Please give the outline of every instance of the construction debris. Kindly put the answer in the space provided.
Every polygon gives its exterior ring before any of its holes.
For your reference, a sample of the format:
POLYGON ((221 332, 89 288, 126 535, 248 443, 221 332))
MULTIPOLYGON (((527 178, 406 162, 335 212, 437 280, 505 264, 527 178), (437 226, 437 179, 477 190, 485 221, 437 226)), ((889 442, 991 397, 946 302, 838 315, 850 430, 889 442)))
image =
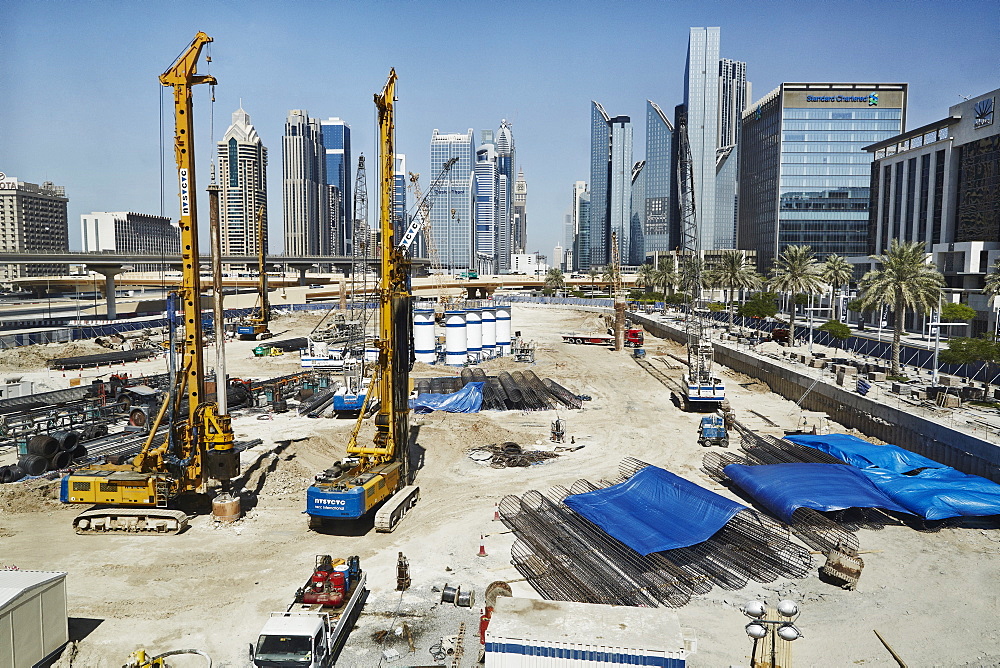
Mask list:
POLYGON ((492 468, 525 467, 558 457, 560 455, 552 451, 536 450, 525 450, 518 444, 511 441, 498 444, 492 444, 471 449, 468 453, 472 459, 482 462, 488 461, 492 468))

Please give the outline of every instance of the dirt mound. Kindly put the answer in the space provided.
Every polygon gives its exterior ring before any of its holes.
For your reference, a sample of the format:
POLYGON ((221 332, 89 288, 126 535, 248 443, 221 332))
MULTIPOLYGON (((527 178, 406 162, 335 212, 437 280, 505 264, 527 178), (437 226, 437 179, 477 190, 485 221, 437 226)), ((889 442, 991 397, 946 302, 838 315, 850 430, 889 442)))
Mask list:
POLYGON ((94 343, 90 340, 61 343, 40 344, 18 347, 0 351, 0 366, 12 369, 31 369, 44 368, 50 359, 93 354, 107 351, 107 349, 94 343))
POLYGON ((11 483, 0 486, 0 515, 5 513, 16 514, 29 513, 48 510, 59 507, 58 496, 58 481, 40 480, 31 480, 18 483, 11 483))

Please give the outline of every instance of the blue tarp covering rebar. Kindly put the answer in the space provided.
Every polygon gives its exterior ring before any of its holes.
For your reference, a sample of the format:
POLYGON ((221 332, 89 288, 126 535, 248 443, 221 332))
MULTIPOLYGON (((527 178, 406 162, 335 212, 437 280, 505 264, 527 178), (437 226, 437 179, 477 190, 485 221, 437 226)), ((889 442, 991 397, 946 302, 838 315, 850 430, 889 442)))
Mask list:
POLYGON ((775 516, 786 522, 791 522, 794 511, 802 506, 820 511, 840 510, 854 507, 861 508, 878 508, 901 512, 910 512, 881 490, 861 471, 848 465, 813 463, 784 463, 780 464, 748 466, 739 464, 731 464, 723 468, 726 475, 737 485, 775 516))
POLYGON ((462 389, 450 394, 436 394, 428 393, 420 394, 409 402, 411 409, 418 413, 427 413, 435 411, 440 411, 462 413, 475 413, 480 411, 483 399, 483 382, 469 382, 462 389))
POLYGON ((963 473, 894 445, 875 445, 853 436, 842 434, 820 436, 804 435, 790 435, 785 438, 794 443, 822 450, 856 467, 883 492, 908 510, 929 520, 937 520, 961 516, 979 516, 1000 515, 1000 485, 981 477, 963 473))
POLYGON ((642 555, 696 544, 707 540, 745 507, 660 468, 648 465, 625 482, 602 489, 566 497, 565 504, 610 535, 642 555))

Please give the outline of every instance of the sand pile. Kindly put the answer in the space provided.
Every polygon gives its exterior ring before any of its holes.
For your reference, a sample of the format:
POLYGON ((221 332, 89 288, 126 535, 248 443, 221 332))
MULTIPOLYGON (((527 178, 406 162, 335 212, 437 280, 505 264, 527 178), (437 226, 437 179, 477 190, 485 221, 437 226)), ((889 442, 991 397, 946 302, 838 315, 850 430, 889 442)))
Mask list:
POLYGON ((18 514, 39 512, 60 507, 58 500, 59 486, 57 481, 39 479, 7 484, 0 486, 0 515, 7 514, 18 514))

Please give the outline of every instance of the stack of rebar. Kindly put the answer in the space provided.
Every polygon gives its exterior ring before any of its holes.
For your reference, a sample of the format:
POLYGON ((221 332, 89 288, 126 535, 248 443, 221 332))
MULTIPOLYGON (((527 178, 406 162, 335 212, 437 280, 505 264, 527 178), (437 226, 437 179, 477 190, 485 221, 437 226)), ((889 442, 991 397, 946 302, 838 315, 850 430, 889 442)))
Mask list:
MULTIPOLYGON (((512 530, 517 539, 512 548, 513 563, 517 569, 542 596, 549 599, 622 605, 681 607, 695 595, 708 593, 714 585, 730 590, 741 589, 750 579, 768 583, 782 577, 801 577, 811 568, 811 557, 806 549, 789 541, 780 524, 753 510, 746 509, 734 516, 720 531, 702 543, 646 555, 639 554, 563 504, 566 495, 596 490, 600 487, 581 479, 569 490, 557 486, 544 494, 534 490, 523 495, 504 497, 499 506, 500 519, 512 530)), ((646 464, 631 459, 622 465, 621 476, 626 477, 646 464)))
POLYGON ((533 464, 558 457, 560 455, 552 451, 532 450, 524 450, 519 444, 512 442, 499 443, 473 448, 468 452, 484 452, 490 455, 489 461, 492 468, 504 468, 527 467, 533 464))
POLYGON ((561 406, 573 409, 582 409, 582 401, 570 391, 550 379, 541 379, 532 370, 511 372, 501 371, 495 376, 487 376, 483 369, 463 369, 460 376, 440 377, 415 379, 415 385, 418 393, 448 394, 459 390, 472 381, 483 383, 483 410, 520 410, 525 411, 548 410, 561 406))

